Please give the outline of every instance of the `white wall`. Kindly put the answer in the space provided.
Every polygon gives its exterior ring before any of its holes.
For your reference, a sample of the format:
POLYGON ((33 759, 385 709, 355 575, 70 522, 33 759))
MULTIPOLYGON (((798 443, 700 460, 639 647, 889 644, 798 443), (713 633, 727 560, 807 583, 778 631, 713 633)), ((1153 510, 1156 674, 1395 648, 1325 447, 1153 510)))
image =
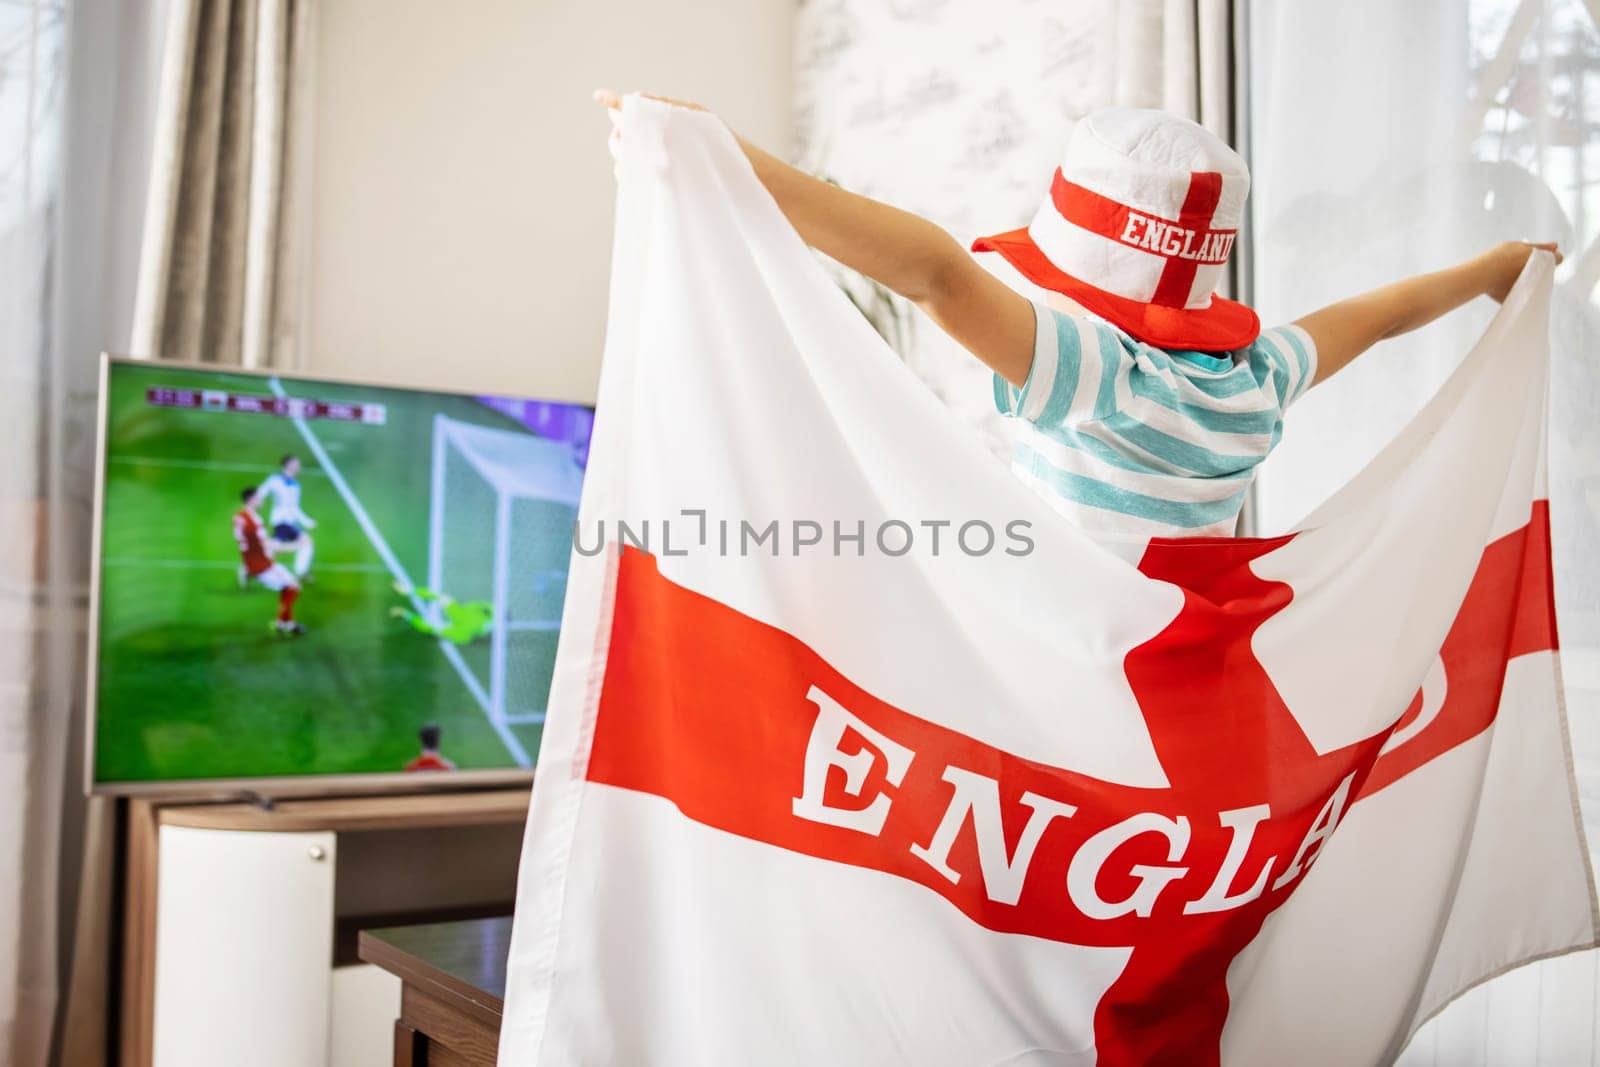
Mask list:
POLYGON ((794 4, 789 0, 711 0, 668 5, 645 0, 472 0, 323 0, 318 15, 310 221, 306 369, 367 380, 593 401, 602 345, 614 190, 605 114, 589 99, 593 87, 634 88, 700 100, 753 139, 786 153, 790 143, 794 4))

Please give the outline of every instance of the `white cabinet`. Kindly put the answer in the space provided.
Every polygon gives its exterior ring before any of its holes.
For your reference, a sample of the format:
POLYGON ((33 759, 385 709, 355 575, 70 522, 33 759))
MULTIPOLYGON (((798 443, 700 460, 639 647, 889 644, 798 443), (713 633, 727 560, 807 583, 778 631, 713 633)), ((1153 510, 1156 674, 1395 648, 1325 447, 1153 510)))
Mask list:
POLYGON ((354 952, 357 929, 510 912, 528 792, 522 789, 418 795, 285 799, 270 811, 244 803, 167 802, 137 798, 128 801, 119 1055, 123 1067, 379 1067, 392 1062, 393 1025, 400 1012, 400 980, 377 968, 357 963, 354 952))
POLYGON ((153 1055, 155 1067, 189 1067, 222 1063, 243 1067, 324 1063, 329 1047, 332 966, 330 943, 334 919, 335 834, 330 832, 269 833, 162 826, 159 832, 159 896, 157 905, 153 1055))
POLYGON ((335 968, 332 974, 332 1006, 328 1060, 329 1067, 389 1067, 393 1062, 393 1044, 394 1022, 399 1013, 402 982, 398 977, 369 963, 335 968))

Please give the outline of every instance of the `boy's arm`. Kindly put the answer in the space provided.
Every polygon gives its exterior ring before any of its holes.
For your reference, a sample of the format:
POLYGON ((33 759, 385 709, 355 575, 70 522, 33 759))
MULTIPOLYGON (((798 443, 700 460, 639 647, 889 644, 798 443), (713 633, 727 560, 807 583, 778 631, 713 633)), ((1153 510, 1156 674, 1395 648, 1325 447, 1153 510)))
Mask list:
MULTIPOLYGON (((1024 385, 1033 359, 1035 318, 1030 302, 979 266, 963 247, 942 228, 916 215, 848 191, 803 172, 739 137, 739 143, 758 177, 805 242, 840 263, 875 280, 922 308, 937 325, 1015 387, 1024 385)), ((595 94, 596 101, 609 108, 620 108, 620 95, 602 90, 595 94)), ((680 106, 696 106, 668 100, 680 106)))
POLYGON ((1483 294, 1502 302, 1535 249, 1553 252, 1559 264, 1561 256, 1554 243, 1505 242, 1471 260, 1447 269, 1410 278, 1340 301, 1296 321, 1310 335, 1317 349, 1317 372, 1312 384, 1320 383, 1378 342, 1414 330, 1483 294))
POLYGON ((740 138, 740 143, 757 174, 806 243, 848 267, 874 279, 920 307, 942 329, 1014 386, 1022 387, 1028 375, 1034 351, 1035 315, 1028 301, 980 266, 952 236, 926 219, 812 177, 740 138))

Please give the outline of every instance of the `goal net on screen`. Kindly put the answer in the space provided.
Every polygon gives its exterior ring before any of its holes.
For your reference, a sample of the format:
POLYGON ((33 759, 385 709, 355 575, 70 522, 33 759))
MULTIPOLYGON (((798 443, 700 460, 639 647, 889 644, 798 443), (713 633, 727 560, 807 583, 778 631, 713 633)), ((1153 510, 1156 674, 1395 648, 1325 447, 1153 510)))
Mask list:
POLYGON ((428 574, 429 589, 458 603, 485 602, 493 608, 488 653, 463 656, 487 698, 490 718, 508 724, 543 722, 551 678, 583 474, 568 444, 437 415, 433 428, 428 574))

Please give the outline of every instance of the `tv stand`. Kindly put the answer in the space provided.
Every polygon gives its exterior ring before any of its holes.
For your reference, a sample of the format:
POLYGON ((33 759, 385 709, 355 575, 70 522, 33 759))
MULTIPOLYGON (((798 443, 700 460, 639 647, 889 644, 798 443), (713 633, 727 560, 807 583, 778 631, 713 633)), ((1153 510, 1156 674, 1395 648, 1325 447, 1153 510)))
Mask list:
POLYGON ((510 913, 529 789, 278 799, 243 793, 225 801, 127 799, 118 1061, 126 1067, 167 1067, 201 1062, 349 1067, 390 1062, 393 1021, 399 1010, 398 981, 355 958, 355 934, 362 928, 510 913))

